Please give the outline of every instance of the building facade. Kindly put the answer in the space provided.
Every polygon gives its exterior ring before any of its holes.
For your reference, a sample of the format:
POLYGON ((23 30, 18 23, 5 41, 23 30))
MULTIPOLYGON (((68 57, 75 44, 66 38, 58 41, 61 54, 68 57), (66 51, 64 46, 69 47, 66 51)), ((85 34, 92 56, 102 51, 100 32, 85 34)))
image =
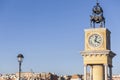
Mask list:
MULTIPOLYGON (((36 73, 26 72, 22 72, 21 75, 21 80, 58 80, 58 76, 56 74, 48 73, 36 73)), ((1 76, 0 79, 1 80, 18 80, 19 78, 18 74, 19 75, 18 73, 15 74, 6 74, 1 76)))

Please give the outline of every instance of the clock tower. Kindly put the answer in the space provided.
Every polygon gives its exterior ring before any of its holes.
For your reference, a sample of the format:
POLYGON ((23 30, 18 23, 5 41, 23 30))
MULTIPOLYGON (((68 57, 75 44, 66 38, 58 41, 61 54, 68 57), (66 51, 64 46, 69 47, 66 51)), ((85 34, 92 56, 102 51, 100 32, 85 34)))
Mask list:
POLYGON ((105 27, 105 19, 103 15, 103 11, 101 6, 100 6, 98 2, 97 2, 95 6, 93 7, 92 12, 93 12, 91 16, 90 17, 90 26, 92 26, 88 29, 83 30, 85 31, 85 46, 84 51, 81 51, 81 55, 83 56, 84 66, 84 80, 87 80, 88 79, 87 75, 88 69, 87 69, 89 66, 90 80, 108 80, 108 77, 111 80, 112 80, 112 69, 113 65, 112 64, 112 60, 113 58, 116 54, 111 51, 110 38, 110 36, 111 32, 106 28, 105 27))

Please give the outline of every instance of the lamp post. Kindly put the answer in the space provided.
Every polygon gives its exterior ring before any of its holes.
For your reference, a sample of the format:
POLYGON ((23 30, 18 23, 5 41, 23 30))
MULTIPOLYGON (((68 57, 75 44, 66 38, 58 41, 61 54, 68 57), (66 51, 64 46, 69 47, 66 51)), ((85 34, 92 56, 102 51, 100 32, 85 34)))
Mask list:
POLYGON ((23 60, 24 56, 22 54, 18 54, 17 59, 18 57, 19 67, 19 80, 21 80, 21 64, 23 60))

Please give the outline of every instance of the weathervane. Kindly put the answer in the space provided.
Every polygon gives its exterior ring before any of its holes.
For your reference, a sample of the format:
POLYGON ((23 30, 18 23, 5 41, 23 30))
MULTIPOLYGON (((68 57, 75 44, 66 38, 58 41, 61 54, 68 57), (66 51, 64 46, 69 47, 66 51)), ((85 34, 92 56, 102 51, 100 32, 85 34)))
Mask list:
POLYGON ((98 3, 98 0, 95 1, 98 3))
POLYGON ((94 6, 92 10, 93 12, 91 16, 90 14, 90 18, 91 24, 90 26, 93 28, 95 28, 96 25, 94 24, 100 24, 99 28, 100 27, 105 27, 105 19, 103 15, 103 10, 101 6, 99 5, 98 0, 96 0, 96 6, 94 6))

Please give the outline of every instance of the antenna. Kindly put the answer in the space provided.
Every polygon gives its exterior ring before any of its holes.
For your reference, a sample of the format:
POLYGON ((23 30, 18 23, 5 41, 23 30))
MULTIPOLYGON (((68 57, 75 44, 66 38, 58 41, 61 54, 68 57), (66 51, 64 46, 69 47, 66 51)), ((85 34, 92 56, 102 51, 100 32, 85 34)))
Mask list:
POLYGON ((30 69, 31 73, 34 73, 32 69, 30 69))

